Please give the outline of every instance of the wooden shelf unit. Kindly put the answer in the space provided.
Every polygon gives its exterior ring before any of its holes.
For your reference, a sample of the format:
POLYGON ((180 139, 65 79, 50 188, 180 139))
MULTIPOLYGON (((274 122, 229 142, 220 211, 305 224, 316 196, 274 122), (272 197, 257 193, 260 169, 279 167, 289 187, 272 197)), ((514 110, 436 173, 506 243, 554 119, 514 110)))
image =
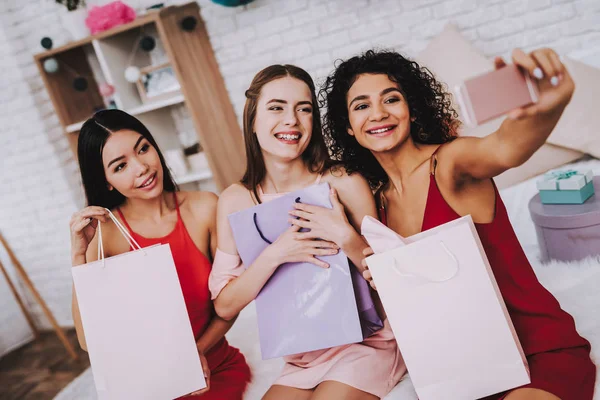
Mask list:
MULTIPOLYGON (((200 144, 207 157, 210 171, 190 171, 183 179, 181 184, 213 178, 218 191, 241 179, 245 166, 245 155, 242 135, 201 16, 196 2, 184 5, 167 7, 140 17, 132 22, 36 55, 35 60, 60 122, 76 155, 77 135, 84 121, 93 115, 94 111, 105 107, 93 69, 89 60, 92 56, 100 68, 102 80, 115 87, 114 101, 117 107, 139 118, 151 131, 162 151, 181 148, 173 119, 169 107, 185 103, 200 144), (142 30, 151 28, 156 31, 168 59, 181 86, 181 93, 169 98, 143 103, 135 84, 126 81, 124 75, 131 53, 142 30), (88 89, 82 92, 75 91, 72 84, 75 72, 88 80, 88 89), (56 73, 47 73, 43 67, 44 60, 55 57, 60 65, 56 73), (181 20, 191 16, 198 21, 193 31, 186 31, 181 26, 181 20)), ((132 64, 141 68, 151 65, 149 54, 138 50, 132 64)))

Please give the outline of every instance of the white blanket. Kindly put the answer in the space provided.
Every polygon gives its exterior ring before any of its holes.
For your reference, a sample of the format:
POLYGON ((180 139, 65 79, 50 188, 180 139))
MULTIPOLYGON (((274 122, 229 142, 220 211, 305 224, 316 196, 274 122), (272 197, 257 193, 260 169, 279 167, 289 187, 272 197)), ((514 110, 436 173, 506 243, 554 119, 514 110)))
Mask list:
MULTIPOLYGON (((501 194, 518 237, 542 284, 556 296, 563 308, 575 318, 579 333, 592 343, 592 356, 596 363, 600 362, 600 289, 600 258, 593 258, 571 263, 552 262, 544 265, 539 262, 539 250, 532 221, 527 207, 529 199, 536 193, 535 180, 533 179, 503 190, 501 194)), ((253 382, 250 386, 245 397, 250 400, 260 399, 278 375, 283 364, 281 359, 261 361, 254 303, 252 303, 240 315, 234 326, 227 336, 231 344, 239 348, 245 355, 253 370, 253 382)), ((88 369, 57 396, 54 400, 69 400, 96 399, 91 371, 88 369)), ((384 399, 389 400, 418 400, 409 378, 408 376, 384 399)), ((571 164, 573 168, 592 168, 595 175, 600 175, 600 160, 590 160, 571 164)), ((600 399, 600 369, 599 369, 595 397, 600 399)))

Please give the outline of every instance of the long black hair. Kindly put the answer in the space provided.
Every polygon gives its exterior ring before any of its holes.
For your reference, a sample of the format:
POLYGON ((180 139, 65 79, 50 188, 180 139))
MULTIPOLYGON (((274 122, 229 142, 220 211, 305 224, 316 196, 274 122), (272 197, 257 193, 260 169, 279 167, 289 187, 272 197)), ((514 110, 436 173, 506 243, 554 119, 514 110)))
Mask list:
POLYGON ((334 159, 341 161, 348 173, 358 171, 367 179, 372 189, 377 189, 388 181, 387 175, 370 151, 359 144, 354 136, 347 133, 350 126, 347 99, 348 91, 361 74, 386 74, 391 81, 397 83, 407 102, 411 118, 410 133, 414 142, 424 144, 441 144, 454 139, 459 125, 458 116, 451 103, 451 96, 444 85, 426 68, 396 52, 383 50, 369 50, 362 54, 341 62, 332 74, 328 76, 319 94, 321 106, 327 110, 324 115, 323 132, 334 159))
POLYGON ((154 139, 145 125, 136 118, 123 111, 111 109, 99 111, 86 121, 79 132, 77 152, 81 175, 88 206, 99 206, 111 209, 123 204, 126 197, 115 189, 109 190, 102 159, 102 154, 105 143, 111 134, 120 130, 130 130, 141 134, 157 151, 163 171, 163 189, 168 192, 176 192, 178 188, 154 139))

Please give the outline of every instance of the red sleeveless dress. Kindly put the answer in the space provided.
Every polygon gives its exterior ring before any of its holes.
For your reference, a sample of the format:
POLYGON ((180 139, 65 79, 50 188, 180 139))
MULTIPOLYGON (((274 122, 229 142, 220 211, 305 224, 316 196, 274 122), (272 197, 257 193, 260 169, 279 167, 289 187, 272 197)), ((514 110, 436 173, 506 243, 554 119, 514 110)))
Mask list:
MULTIPOLYGON (((571 315, 561 309, 560 305, 553 295, 540 284, 521 246, 509 220, 506 209, 494 184, 496 205, 494 220, 490 223, 475 225, 527 359, 530 369, 531 383, 525 387, 541 389, 551 393, 563 400, 589 400, 593 398, 596 375, 596 368, 590 358, 590 343, 577 333, 574 320, 571 315)), ((461 217, 446 202, 439 189, 432 170, 422 228, 422 232, 461 217)), ((385 205, 377 195, 379 214, 382 223, 387 224, 385 205)), ((504 398, 507 393, 488 396, 485 400, 495 400, 504 398)), ((435 169, 435 151, 433 157, 435 169)))
MULTIPOLYGON (((196 246, 189 234, 182 220, 176 194, 174 193, 175 202, 177 209, 177 222, 172 232, 166 236, 159 238, 145 238, 135 233, 130 227, 121 211, 117 209, 119 216, 133 237, 142 248, 158 244, 169 244, 171 249, 191 324, 196 340, 202 335, 216 314, 213 307, 208 287, 208 279, 212 266, 210 261, 196 246)), ((243 355, 235 348, 230 346, 224 337, 205 354, 211 372, 210 383, 210 390, 200 397, 185 397, 191 399, 198 398, 204 400, 239 400, 243 398, 243 394, 251 377, 250 370, 243 355)))

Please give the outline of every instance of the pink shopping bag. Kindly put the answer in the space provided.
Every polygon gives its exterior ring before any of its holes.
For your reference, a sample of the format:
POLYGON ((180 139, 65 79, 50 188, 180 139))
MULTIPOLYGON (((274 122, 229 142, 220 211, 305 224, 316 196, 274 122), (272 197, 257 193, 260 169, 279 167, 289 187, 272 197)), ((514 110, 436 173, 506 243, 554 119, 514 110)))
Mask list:
POLYGON ((362 233, 376 253, 366 259, 416 391, 421 400, 456 400, 477 399, 530 383, 527 362, 473 222, 469 215, 404 239, 372 217, 365 217, 362 224, 362 233))
POLYGON ((135 251, 107 258, 103 255, 101 223, 98 227, 99 260, 71 268, 95 384, 99 399, 154 399, 158 400, 173 399, 206 387, 203 371, 169 244, 141 248, 109 210, 110 216, 135 251))

